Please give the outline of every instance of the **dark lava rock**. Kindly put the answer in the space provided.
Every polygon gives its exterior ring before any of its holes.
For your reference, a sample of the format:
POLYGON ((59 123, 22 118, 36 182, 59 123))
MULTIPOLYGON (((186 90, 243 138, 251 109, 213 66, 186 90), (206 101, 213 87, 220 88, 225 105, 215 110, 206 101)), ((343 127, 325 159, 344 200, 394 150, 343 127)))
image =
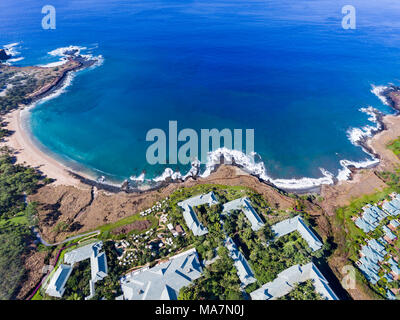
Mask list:
POLYGON ((3 61, 11 58, 11 56, 9 55, 7 55, 6 51, 4 49, 0 49, 0 60, 4 60, 3 61))

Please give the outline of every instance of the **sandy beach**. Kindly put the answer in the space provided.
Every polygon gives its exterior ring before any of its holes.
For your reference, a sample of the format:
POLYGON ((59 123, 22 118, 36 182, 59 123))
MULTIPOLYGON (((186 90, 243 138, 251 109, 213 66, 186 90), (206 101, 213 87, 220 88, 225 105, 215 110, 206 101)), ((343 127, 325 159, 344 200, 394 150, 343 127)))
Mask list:
POLYGON ((13 150, 15 150, 15 155, 18 163, 29 165, 37 169, 49 178, 56 179, 53 183, 55 185, 60 185, 73 186, 87 189, 88 187, 83 184, 77 179, 71 176, 68 171, 68 168, 45 153, 38 148, 31 139, 28 132, 26 132, 21 123, 21 113, 24 110, 18 109, 7 114, 4 119, 7 124, 6 128, 14 133, 2 141, 0 146, 7 146, 13 150))

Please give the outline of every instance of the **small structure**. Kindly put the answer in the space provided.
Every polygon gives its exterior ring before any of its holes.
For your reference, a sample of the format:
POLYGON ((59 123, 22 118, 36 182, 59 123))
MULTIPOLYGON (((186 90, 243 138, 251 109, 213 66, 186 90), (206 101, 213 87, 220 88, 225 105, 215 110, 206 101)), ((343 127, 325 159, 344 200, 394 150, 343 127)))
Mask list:
POLYGON ((396 216, 400 214, 400 195, 396 194, 392 197, 394 198, 390 201, 386 201, 382 206, 382 208, 392 216, 396 216))
POLYGON ((48 285, 45 293, 51 296, 60 298, 63 296, 65 289, 65 285, 72 271, 72 266, 64 264, 61 264, 57 270, 55 272, 48 285))
POLYGON ((388 263, 391 269, 392 274, 397 278, 398 278, 400 274, 400 270, 398 262, 396 262, 393 258, 392 256, 388 261, 388 263))
POLYGON ((386 241, 391 243, 392 242, 396 240, 397 238, 397 237, 387 226, 383 226, 382 229, 384 233, 385 233, 384 238, 386 241))
POLYGON ((233 240, 228 236, 224 242, 225 246, 229 251, 230 256, 234 263, 235 268, 237 269, 237 273, 242 284, 242 288, 256 281, 254 274, 249 264, 242 253, 238 249, 236 245, 233 240))
POLYGON ((386 294, 388 299, 391 300, 397 300, 396 296, 395 295, 392 291, 393 290, 387 289, 386 294))
POLYGON ((400 225, 399 221, 395 219, 393 221, 392 219, 388 225, 388 229, 389 228, 393 231, 395 231, 400 225))
POLYGON ((282 221, 272 226, 272 230, 275 234, 277 238, 285 235, 295 231, 298 231, 303 238, 308 244, 310 248, 314 251, 316 251, 322 248, 322 242, 318 238, 305 223, 301 216, 296 216, 296 217, 282 221))
POLYGON ((209 192, 209 193, 197 196, 190 198, 178 203, 178 204, 184 211, 183 216, 188 227, 192 231, 195 236, 199 236, 207 234, 208 232, 207 228, 202 225, 198 219, 195 212, 194 212, 193 208, 204 204, 208 204, 209 206, 219 203, 215 196, 214 192, 209 192))
POLYGON ((276 279, 271 282, 265 284, 260 288, 250 293, 251 298, 254 300, 274 300, 284 296, 292 291, 296 284, 304 282, 308 280, 313 280, 313 284, 317 293, 321 294, 326 300, 338 300, 338 298, 329 285, 328 281, 314 264, 311 262, 303 266, 295 265, 279 273, 276 279))
POLYGON ((184 236, 185 234, 184 230, 181 225, 177 224, 179 225, 176 225, 175 230, 178 234, 179 235, 180 235, 184 236))
POLYGON ((240 198, 229 202, 224 204, 222 214, 228 214, 232 211, 237 210, 242 210, 246 217, 249 221, 251 223, 251 227, 253 231, 257 231, 258 230, 264 226, 264 224, 262 220, 256 211, 252 206, 249 198, 245 197, 244 198, 240 198))
POLYGON ((178 237, 180 235, 185 235, 185 233, 183 229, 180 225, 177 225, 175 228, 170 222, 167 226, 167 227, 174 237, 178 237))
POLYGON ((178 234, 171 223, 170 222, 167 226, 167 227, 174 237, 177 237, 178 235, 178 234))
POLYGON ((202 268, 200 264, 196 249, 192 249, 172 257, 166 262, 161 263, 151 268, 143 268, 133 272, 125 276, 120 280, 123 293, 124 299, 129 300, 176 300, 181 288, 188 285, 193 281, 202 275, 202 268))

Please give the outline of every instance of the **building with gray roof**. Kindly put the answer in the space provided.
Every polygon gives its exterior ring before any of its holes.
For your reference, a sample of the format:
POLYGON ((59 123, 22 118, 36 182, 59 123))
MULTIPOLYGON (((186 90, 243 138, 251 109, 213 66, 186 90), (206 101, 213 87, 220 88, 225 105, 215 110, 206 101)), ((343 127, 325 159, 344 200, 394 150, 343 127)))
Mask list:
POLYGON ((125 300, 176 300, 181 288, 188 285, 193 281, 201 276, 202 270, 196 249, 192 249, 171 257, 168 261, 159 264, 151 268, 143 268, 133 272, 121 278, 121 287, 125 300))
POLYGON ((391 215, 394 216, 396 216, 400 214, 400 196, 399 194, 395 194, 397 195, 393 197, 391 201, 386 201, 382 206, 383 209, 391 215))
POLYGON ((397 237, 387 226, 383 226, 382 229, 385 234, 385 238, 390 241, 393 241, 397 239, 397 237))
POLYGON ((270 282, 265 284, 260 288, 250 293, 251 298, 254 300, 274 300, 284 296, 289 293, 295 288, 296 284, 304 282, 308 280, 312 280, 316 292, 320 294, 327 300, 338 300, 338 298, 330 286, 327 280, 313 263, 311 262, 303 266, 295 265, 285 270, 278 274, 277 278, 270 282))
POLYGON ((257 231, 258 230, 264 226, 264 224, 262 220, 256 211, 252 206, 249 198, 245 197, 237 199, 224 204, 222 214, 228 214, 233 211, 238 210, 242 210, 246 217, 249 221, 251 223, 251 227, 253 231, 257 231))
POLYGON ((389 227, 390 225, 393 229, 397 229, 400 225, 399 221, 395 219, 393 220, 391 220, 389 224, 389 227))
POLYGON ((72 266, 64 264, 61 264, 57 269, 51 279, 48 285, 45 293, 51 296, 60 298, 63 296, 65 289, 65 285, 72 271, 72 266))
POLYGON ((190 198, 178 203, 178 204, 184 211, 183 216, 188 227, 192 232, 195 236, 199 236, 207 234, 208 232, 207 228, 202 225, 193 209, 195 207, 206 204, 210 206, 217 204, 218 202, 213 192, 209 192, 209 193, 197 196, 190 198))
POLYGON ((369 244, 362 246, 360 252, 361 258, 357 261, 357 265, 368 281, 375 285, 379 280, 380 278, 379 274, 380 267, 379 263, 383 261, 385 256, 387 253, 384 246, 378 241, 376 239, 372 239, 367 242, 369 244))
POLYGON ((387 214, 378 207, 376 206, 367 205, 367 206, 363 208, 363 212, 360 217, 358 217, 355 221, 356 226, 363 230, 365 233, 369 233, 371 231, 375 230, 376 228, 383 219, 388 216, 387 214))
POLYGON ((392 272, 397 276, 399 276, 400 274, 400 270, 398 262, 396 262, 393 258, 392 256, 388 261, 388 263, 390 266, 392 272))
POLYGON ((238 249, 236 245, 233 240, 229 237, 227 237, 224 242, 225 247, 229 250, 230 257, 232 258, 235 267, 237 271, 238 276, 242 284, 242 288, 256 281, 254 274, 249 264, 242 253, 238 249))
POLYGON ((103 243, 100 241, 80 247, 68 252, 64 256, 64 263, 59 267, 49 283, 46 293, 49 295, 61 298, 64 292, 63 287, 71 274, 74 264, 78 263, 87 259, 90 259, 91 271, 91 280, 89 281, 90 295, 84 299, 89 299, 93 297, 95 292, 95 283, 105 278, 108 274, 107 261, 105 252, 101 252, 103 243), (62 286, 58 285, 62 282, 62 286))
POLYGON ((314 251, 316 251, 322 248, 322 243, 319 239, 305 223, 301 216, 296 216, 296 217, 282 221, 272 226, 272 230, 275 234, 276 238, 278 238, 285 235, 295 231, 298 231, 302 237, 308 244, 310 248, 314 251))

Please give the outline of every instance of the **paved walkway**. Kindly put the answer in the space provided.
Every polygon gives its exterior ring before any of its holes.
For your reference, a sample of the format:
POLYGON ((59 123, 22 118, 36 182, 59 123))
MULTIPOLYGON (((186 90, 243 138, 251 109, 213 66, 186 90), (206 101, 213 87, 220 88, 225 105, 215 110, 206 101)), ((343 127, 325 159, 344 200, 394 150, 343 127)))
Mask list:
POLYGON ((98 234, 96 235, 100 234, 100 230, 98 230, 70 237, 62 241, 52 244, 50 244, 43 239, 40 234, 38 228, 34 228, 33 231, 33 232, 37 238, 43 245, 47 247, 56 246, 79 238, 91 235, 98 234))

